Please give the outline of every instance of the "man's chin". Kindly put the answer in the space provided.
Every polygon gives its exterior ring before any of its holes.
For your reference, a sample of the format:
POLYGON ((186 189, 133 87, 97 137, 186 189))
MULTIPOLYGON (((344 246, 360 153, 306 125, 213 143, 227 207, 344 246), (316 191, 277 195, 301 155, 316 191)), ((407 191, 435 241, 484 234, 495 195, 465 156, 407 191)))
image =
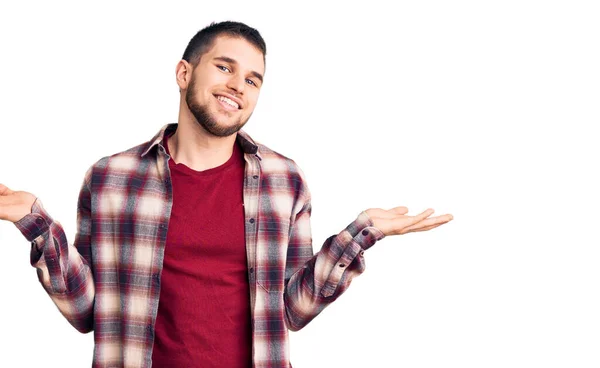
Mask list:
POLYGON ((223 112, 218 109, 216 111, 213 109, 195 105, 188 105, 191 112, 200 126, 208 133, 214 136, 221 137, 227 137, 236 133, 244 126, 248 119, 242 122, 241 118, 237 115, 237 119, 232 116, 232 114, 223 112))
POLYGON ((205 131, 214 136, 221 137, 227 137, 232 135, 238 132, 242 128, 244 124, 236 124, 230 125, 219 123, 213 124, 207 123, 204 121, 199 121, 199 123, 205 131))

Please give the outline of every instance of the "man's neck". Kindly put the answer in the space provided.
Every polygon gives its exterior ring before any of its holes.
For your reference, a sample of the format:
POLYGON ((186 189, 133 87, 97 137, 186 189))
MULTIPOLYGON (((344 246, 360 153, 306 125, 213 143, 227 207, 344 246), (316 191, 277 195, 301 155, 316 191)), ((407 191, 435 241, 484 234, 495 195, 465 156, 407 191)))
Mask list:
POLYGON ((232 154, 237 134, 226 137, 217 137, 207 132, 198 124, 194 121, 183 121, 180 119, 176 132, 168 139, 168 147, 171 157, 175 163, 180 163, 185 165, 191 169, 197 171, 204 171, 221 165, 228 161, 232 154))

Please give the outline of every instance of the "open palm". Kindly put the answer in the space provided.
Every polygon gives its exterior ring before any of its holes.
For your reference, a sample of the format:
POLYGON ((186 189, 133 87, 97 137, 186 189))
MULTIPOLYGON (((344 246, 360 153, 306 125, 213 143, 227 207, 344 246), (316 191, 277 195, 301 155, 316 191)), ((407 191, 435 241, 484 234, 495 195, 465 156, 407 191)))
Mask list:
POLYGON ((374 208, 366 210, 367 215, 371 218, 374 227, 378 228, 386 235, 396 235, 405 234, 410 232, 427 231, 453 220, 453 216, 450 214, 440 215, 442 216, 429 217, 434 213, 434 209, 428 209, 421 213, 415 216, 408 216, 408 207, 400 206, 387 210, 378 208, 374 208))

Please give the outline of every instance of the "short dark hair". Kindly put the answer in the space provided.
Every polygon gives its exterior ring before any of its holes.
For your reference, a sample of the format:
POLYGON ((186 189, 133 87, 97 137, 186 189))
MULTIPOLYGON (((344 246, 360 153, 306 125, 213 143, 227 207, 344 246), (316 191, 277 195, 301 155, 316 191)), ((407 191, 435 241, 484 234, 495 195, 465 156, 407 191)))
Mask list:
POLYGON ((195 66, 200 60, 201 56, 207 52, 213 45, 215 40, 218 36, 225 35, 242 38, 249 42, 262 52, 264 61, 266 57, 266 45, 264 40, 257 30, 241 22, 227 21, 217 23, 213 22, 209 25, 196 33, 189 42, 183 54, 182 59, 195 66))

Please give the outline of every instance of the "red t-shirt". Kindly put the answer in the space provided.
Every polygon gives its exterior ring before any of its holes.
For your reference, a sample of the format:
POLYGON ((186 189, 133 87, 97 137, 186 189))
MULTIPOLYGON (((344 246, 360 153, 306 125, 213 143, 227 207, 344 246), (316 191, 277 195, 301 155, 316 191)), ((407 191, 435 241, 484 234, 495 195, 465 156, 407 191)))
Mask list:
MULTIPOLYGON (((251 368, 251 330, 249 290, 244 226, 243 185, 245 164, 241 148, 236 141, 231 158, 221 166, 199 172, 169 160, 173 193, 173 204, 168 230, 161 281, 161 286, 152 359, 154 367, 251 368)), ((164 146, 168 149, 165 137, 164 146)))

